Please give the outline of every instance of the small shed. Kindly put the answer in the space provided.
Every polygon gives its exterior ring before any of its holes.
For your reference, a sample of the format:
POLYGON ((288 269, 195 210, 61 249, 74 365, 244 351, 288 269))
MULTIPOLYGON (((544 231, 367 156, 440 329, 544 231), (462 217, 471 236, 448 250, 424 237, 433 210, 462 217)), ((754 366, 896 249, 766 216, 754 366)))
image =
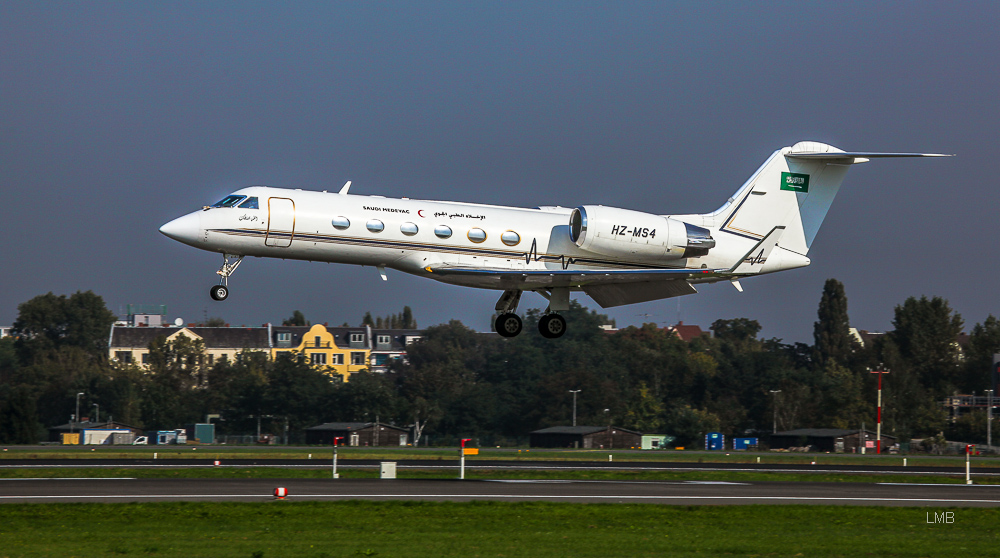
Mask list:
POLYGON ((641 437, 641 449, 647 450, 650 449, 667 449, 669 446, 676 438, 665 434, 643 434, 641 437))
MULTIPOLYGON (((818 451, 841 453, 860 453, 859 447, 863 445, 871 452, 875 451, 876 434, 868 430, 863 431, 855 429, 807 428, 773 433, 770 438, 772 449, 781 449, 798 448, 810 446, 818 451)), ((883 451, 896 444, 897 438, 893 436, 882 434, 882 447, 883 451)))
MULTIPOLYGON (((68 423, 48 428, 50 442, 63 442, 63 434, 67 434, 74 433, 78 435, 84 430, 92 430, 96 429, 107 430, 125 430, 136 436, 144 434, 141 430, 116 421, 100 422, 81 421, 68 423)), ((83 439, 77 435, 75 444, 79 444, 83 439)), ((123 440, 126 438, 120 437, 115 438, 123 440)))
POLYGON ((382 423, 362 422, 332 422, 310 427, 305 429, 306 444, 315 445, 333 445, 334 438, 339 437, 343 438, 337 445, 358 447, 371 446, 406 446, 408 442, 408 429, 382 423))
POLYGON ((641 447, 642 436, 639 432, 612 426, 557 426, 534 431, 530 433, 530 447, 565 448, 606 449, 628 449, 641 447))

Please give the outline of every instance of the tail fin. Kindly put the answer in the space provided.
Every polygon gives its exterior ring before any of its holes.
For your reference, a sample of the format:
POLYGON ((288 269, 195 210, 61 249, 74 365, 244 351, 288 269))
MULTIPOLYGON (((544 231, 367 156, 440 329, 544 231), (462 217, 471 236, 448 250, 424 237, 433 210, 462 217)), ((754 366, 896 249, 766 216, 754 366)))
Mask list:
POLYGON ((714 224, 721 231, 759 241, 767 236, 776 227, 785 227, 778 244, 783 249, 802 256, 806 255, 851 165, 866 162, 869 158, 945 156, 938 154, 847 152, 826 144, 806 141, 775 151, 769 158, 725 205, 705 218, 714 218, 714 224))

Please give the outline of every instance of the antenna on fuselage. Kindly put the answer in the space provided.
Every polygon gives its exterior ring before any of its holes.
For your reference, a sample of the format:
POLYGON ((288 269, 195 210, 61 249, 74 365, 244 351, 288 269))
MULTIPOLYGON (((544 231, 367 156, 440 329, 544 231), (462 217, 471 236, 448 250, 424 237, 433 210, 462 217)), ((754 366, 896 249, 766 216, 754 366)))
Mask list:
POLYGON ((347 181, 344 186, 343 186, 339 192, 340 195, 347 195, 349 191, 352 182, 351 181, 347 181))

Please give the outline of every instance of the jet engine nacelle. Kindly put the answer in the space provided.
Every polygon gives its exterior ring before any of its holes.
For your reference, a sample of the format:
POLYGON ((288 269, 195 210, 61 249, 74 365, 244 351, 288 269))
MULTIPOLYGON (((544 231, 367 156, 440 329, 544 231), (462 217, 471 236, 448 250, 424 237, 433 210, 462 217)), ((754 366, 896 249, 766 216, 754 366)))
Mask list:
POLYGON ((666 217, 630 210, 600 206, 582 206, 573 210, 570 217, 570 238, 582 250, 607 256, 649 260, 677 259, 703 256, 716 245, 709 230, 666 217))

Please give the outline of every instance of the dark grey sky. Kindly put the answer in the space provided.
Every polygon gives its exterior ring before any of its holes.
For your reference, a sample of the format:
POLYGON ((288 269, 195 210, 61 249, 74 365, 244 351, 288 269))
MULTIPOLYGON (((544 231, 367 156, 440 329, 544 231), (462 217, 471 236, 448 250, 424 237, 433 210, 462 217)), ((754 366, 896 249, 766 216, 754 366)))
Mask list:
MULTIPOLYGON (((894 306, 913 294, 945 296, 970 325, 999 313, 997 133, 1000 128, 1000 4, 995 2, 761 3, 509 3, 246 3, 46 3, 0 1, 0 226, 2 262, 0 323, 11 324, 18 304, 38 294, 93 289, 116 311, 128 303, 167 304, 171 318, 223 317, 234 325, 278 322, 300 308, 312 322, 357 323, 367 309, 380 316, 410 305, 422 326, 455 319, 485 330, 497 294, 435 283, 393 272, 384 284, 372 268, 249 259, 234 277, 231 300, 217 304, 208 295, 220 257, 169 240, 156 231, 161 224, 250 184, 331 190, 352 179, 355 193, 533 206, 602 204, 661 213, 713 211, 777 148, 809 138, 850 150, 957 152, 955 159, 876 161, 853 168, 810 252, 811 267, 746 281, 742 295, 726 284, 703 287, 698 295, 613 309, 619 325, 683 320, 707 327, 716 318, 748 317, 761 321, 764 335, 809 342, 823 281, 831 276, 845 282, 853 325, 870 330, 889 329, 894 306)), ((542 306, 542 298, 528 294, 521 307, 542 306)))

